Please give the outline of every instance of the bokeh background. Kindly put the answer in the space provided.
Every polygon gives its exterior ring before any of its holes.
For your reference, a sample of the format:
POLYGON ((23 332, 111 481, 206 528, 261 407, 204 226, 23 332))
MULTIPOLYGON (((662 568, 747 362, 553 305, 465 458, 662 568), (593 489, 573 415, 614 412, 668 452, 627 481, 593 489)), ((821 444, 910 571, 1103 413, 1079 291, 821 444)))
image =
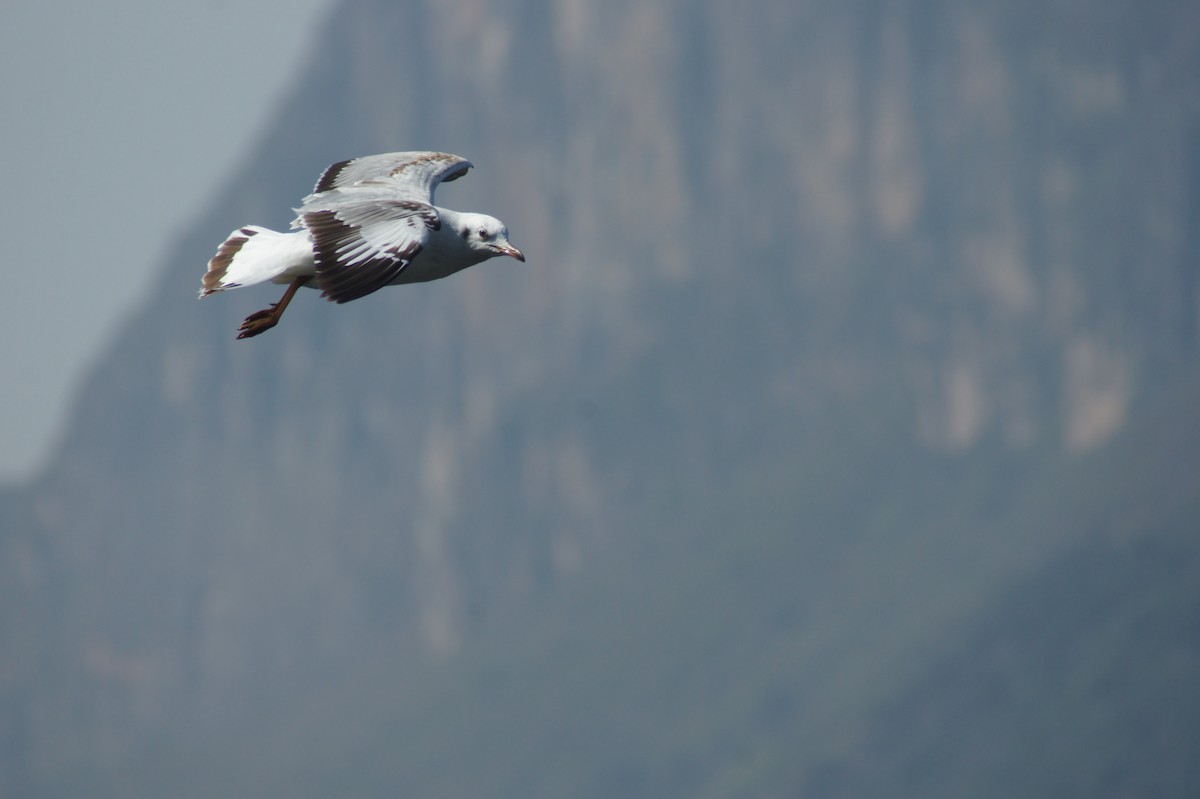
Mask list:
POLYGON ((59 441, 84 374, 112 344, 121 321, 150 298, 152 285, 174 256, 171 250, 194 216, 213 204, 267 131, 283 93, 291 88, 324 17, 335 5, 329 0, 256 0, 250 4, 220 0, 166 4, 143 0, 100 5, 86 0, 56 0, 52 3, 10 3, 0 13, 0 103, 4 110, 1 162, 9 188, 0 199, 0 228, 5 234, 6 291, 0 293, 0 375, 5 375, 0 420, 0 483, 26 483, 44 468, 59 441))
MULTIPOLYGON (((53 271, 66 252, 111 283, 145 284, 69 400, 68 422, 45 465, 0 494, 0 796, 1003 797, 1195 796, 1200 786, 1200 235, 1200 15, 1187 2, 906 2, 902 0, 592 3, 565 0, 314 3, 315 28, 257 26, 258 47, 299 54, 261 129, 228 146, 234 162, 199 205, 178 186, 68 212, 125 232, 118 247, 97 249, 64 218, 55 248, 22 268, 53 271), (390 289, 341 307, 302 293, 275 331, 235 342, 239 319, 277 299, 274 286, 194 300, 204 264, 228 231, 246 222, 281 227, 326 164, 360 154, 432 147, 466 155, 478 168, 438 193, 441 204, 500 215, 529 262, 493 261, 441 282, 390 289), (141 251, 140 219, 165 207, 179 217, 160 251, 141 251)), ((92 327, 68 315, 59 326, 85 339, 92 327)), ((226 92, 258 81, 251 63, 226 92)))

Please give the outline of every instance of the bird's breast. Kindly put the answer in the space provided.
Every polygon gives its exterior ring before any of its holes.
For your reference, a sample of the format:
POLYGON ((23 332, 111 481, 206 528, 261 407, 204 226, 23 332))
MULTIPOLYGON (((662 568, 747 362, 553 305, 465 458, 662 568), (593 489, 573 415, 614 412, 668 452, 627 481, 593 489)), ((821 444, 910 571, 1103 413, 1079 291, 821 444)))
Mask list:
POLYGON ((412 262, 393 279, 390 284, 399 284, 430 281, 448 276, 485 260, 480 254, 466 246, 457 233, 449 226, 444 225, 438 230, 431 232, 428 242, 415 257, 412 262))

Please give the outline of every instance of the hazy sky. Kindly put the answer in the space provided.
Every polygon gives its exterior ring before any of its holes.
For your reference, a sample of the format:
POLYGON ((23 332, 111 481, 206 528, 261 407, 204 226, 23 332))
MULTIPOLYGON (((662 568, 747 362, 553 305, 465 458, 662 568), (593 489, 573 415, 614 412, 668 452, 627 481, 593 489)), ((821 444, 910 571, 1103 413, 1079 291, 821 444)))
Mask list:
POLYGON ((0 483, 28 478, 42 467, 60 432, 73 395, 87 369, 111 339, 120 320, 144 299, 165 251, 191 215, 207 205, 263 129, 304 58, 303 51, 334 0, 211 0, 194 2, 62 0, 17 1, 0 10, 0 95, 2 142, 0 162, 6 185, 0 205, 5 280, 0 302, 0 483), (128 258, 117 262, 105 254, 120 251, 128 258))

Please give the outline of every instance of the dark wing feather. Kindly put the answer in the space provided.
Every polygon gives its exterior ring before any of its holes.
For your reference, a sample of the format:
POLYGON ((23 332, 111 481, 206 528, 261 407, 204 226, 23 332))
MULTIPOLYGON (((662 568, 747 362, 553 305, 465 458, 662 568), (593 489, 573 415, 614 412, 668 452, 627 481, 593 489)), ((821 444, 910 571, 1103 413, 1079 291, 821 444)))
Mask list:
POLYGON ((305 208, 300 217, 313 238, 318 283, 326 297, 338 303, 351 301, 386 286, 408 266, 426 244, 430 231, 440 228, 440 220, 435 210, 425 203, 372 197, 370 192, 345 192, 327 208, 305 208), (366 194, 360 199, 355 195, 366 194))

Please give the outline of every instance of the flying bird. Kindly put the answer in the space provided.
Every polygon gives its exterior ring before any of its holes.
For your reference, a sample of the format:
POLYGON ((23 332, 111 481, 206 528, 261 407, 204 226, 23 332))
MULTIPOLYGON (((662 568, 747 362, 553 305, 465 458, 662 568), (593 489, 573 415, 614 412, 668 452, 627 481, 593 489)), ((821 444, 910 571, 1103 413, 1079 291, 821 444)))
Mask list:
POLYGON ((233 231, 209 261, 200 292, 201 298, 229 289, 270 282, 288 287, 278 302, 247 317, 239 328, 238 339, 256 336, 275 326, 298 289, 305 286, 318 289, 331 301, 345 304, 386 286, 440 279, 496 256, 508 256, 525 262, 524 254, 509 242, 507 228, 500 220, 484 214, 453 211, 432 204, 437 184, 461 178, 474 165, 460 156, 437 152, 401 152, 367 156, 335 163, 322 173, 312 193, 304 198, 288 233, 251 225, 233 231))

